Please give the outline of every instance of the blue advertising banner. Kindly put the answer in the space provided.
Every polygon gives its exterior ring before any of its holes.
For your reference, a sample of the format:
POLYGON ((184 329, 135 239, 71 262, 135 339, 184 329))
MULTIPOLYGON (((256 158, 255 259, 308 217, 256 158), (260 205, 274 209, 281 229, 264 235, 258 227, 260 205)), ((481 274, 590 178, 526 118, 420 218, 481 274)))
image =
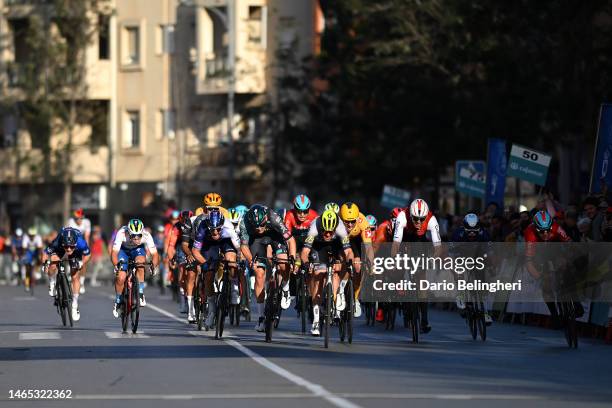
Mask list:
POLYGON ((487 169, 485 203, 496 202, 499 208, 503 208, 504 204, 504 196, 506 180, 507 161, 506 156, 506 140, 494 138, 488 138, 487 165, 487 169))
POLYGON ((612 189, 612 170, 609 162, 612 161, 612 104, 602 104, 600 114, 596 145, 592 170, 591 175, 590 189, 592 193, 597 193, 601 192, 601 180, 605 181, 608 186, 612 189))
POLYGON ((408 206, 411 194, 410 192, 405 190, 388 185, 385 185, 383 191, 381 202, 381 206, 387 208, 391 209, 397 207, 404 207, 408 206))
POLYGON ((467 195, 482 198, 485 196, 485 174, 486 166, 484 161, 457 161, 455 169, 456 190, 467 195))

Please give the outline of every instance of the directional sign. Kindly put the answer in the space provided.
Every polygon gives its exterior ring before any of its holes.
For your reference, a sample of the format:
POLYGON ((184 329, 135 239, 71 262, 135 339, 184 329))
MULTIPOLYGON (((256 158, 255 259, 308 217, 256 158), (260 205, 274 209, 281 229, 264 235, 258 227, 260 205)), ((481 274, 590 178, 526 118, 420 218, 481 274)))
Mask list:
POLYGON ((535 150, 518 145, 513 144, 511 149, 509 161, 507 169, 507 175, 525 180, 538 185, 544 186, 546 183, 548 169, 550 165, 551 156, 535 150))
POLYGON ((485 175, 486 163, 483 161, 457 161, 455 169, 456 190, 467 195, 483 198, 485 196, 486 184, 486 179, 485 175))
POLYGON ((385 185, 383 191, 381 202, 381 206, 388 208, 403 207, 407 207, 411 196, 410 192, 405 190, 394 187, 389 185, 385 185))

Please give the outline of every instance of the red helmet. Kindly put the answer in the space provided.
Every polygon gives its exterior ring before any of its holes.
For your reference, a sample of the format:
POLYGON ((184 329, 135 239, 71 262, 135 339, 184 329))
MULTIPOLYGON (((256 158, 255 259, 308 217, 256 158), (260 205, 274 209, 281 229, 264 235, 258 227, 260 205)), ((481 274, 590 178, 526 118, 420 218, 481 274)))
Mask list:
POLYGON ((189 210, 184 210, 186 211, 182 211, 179 216, 179 222, 183 223, 187 220, 191 218, 193 216, 193 212, 189 210))
POLYGON ((73 212, 74 218, 83 218, 84 216, 84 212, 82 208, 78 208, 73 212))
POLYGON ((399 207, 396 207, 392 209, 390 213, 390 218, 393 219, 397 218, 401 211, 402 213, 403 209, 399 207))

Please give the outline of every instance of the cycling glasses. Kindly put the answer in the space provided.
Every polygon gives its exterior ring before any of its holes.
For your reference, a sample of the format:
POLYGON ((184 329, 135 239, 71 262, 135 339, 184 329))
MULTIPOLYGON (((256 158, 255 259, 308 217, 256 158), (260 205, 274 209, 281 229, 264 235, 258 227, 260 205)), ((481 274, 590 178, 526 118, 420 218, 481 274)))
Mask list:
POLYGON ((130 238, 135 239, 140 239, 142 238, 142 234, 132 234, 131 233, 130 238))
POLYGON ((426 217, 427 216, 421 217, 419 217, 411 216, 411 218, 413 222, 417 222, 421 223, 425 221, 426 217))
POLYGON ((299 214, 305 215, 309 213, 309 210, 302 210, 296 209, 296 213, 299 214))
POLYGON ((76 247, 76 245, 64 245, 63 248, 66 249, 74 250, 76 247))

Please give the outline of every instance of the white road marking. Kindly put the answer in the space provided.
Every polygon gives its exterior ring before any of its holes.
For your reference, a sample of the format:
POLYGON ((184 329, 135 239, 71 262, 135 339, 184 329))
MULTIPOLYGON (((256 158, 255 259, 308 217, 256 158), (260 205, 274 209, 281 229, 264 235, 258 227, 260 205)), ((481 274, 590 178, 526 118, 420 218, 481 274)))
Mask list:
POLYGON ((25 332, 19 334, 19 340, 56 340, 61 338, 60 333, 58 332, 25 332))
POLYGON ((103 333, 105 334, 107 338, 112 339, 117 339, 138 338, 151 338, 143 332, 138 332, 135 334, 131 333, 131 331, 128 331, 128 333, 124 333, 115 331, 107 331, 103 333))
MULTIPOLYGON (((249 357, 254 361, 278 375, 295 384, 303 387, 309 390, 313 396, 322 398, 334 405, 341 408, 359 408, 359 406, 344 398, 338 396, 325 389, 323 386, 311 382, 281 367, 232 339, 223 338, 226 344, 230 345, 249 357)), ((167 311, 149 303, 146 305, 153 310, 176 321, 187 324, 186 320, 178 317, 167 311)))

